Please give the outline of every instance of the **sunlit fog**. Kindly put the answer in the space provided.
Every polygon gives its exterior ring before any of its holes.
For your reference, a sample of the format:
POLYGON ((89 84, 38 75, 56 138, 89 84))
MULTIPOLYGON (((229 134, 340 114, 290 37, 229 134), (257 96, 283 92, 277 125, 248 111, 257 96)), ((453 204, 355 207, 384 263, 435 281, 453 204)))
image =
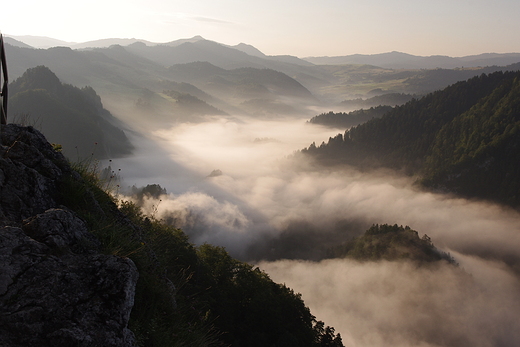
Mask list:
MULTIPOLYGON (((395 51, 383 54, 324 57, 269 56, 249 44, 230 46, 196 36, 162 45, 137 39, 111 39, 97 44, 39 49, 13 45, 7 52, 11 77, 8 121, 36 127, 54 144, 50 153, 60 152, 90 169, 94 163, 102 182, 132 222, 133 247, 129 253, 137 259, 150 250, 148 260, 165 259, 168 267, 158 271, 173 301, 179 297, 179 313, 197 316, 175 327, 184 334, 196 319, 211 338, 213 319, 233 346, 249 345, 229 332, 234 329, 254 340, 257 336, 234 323, 252 311, 234 296, 251 293, 251 278, 260 279, 276 292, 303 299, 306 306, 295 314, 298 321, 305 310, 311 340, 323 321, 322 338, 332 326, 346 346, 367 347, 460 347, 520 347, 520 168, 520 111, 520 53, 451 57, 421 57, 395 51), (240 282, 237 270, 247 275, 241 290, 228 289, 240 282), (238 304, 229 317, 222 317, 231 304, 238 304), (183 252, 168 245, 182 243, 183 252), (221 276, 232 284, 219 286, 221 276), (234 300, 221 300, 223 292, 234 300)), ((296 346, 296 336, 307 334, 257 325, 276 335, 268 345, 296 346)), ((262 289, 255 307, 265 308, 264 300, 286 312, 262 289)), ((268 313, 252 320, 284 326, 271 318, 279 314, 268 313)), ((143 318, 150 323, 147 333, 154 333, 155 320, 143 318)), ((135 297, 141 300, 147 290, 141 287, 135 297)), ((147 310, 147 302, 139 301, 137 307, 147 310)), ((2 183, 10 172, 0 171, 2 183)), ((434 50, 435 42, 424 39, 434 50)), ((118 248, 114 253, 128 255, 118 248)))
POLYGON ((418 190, 413 179, 385 170, 367 173, 345 167, 333 170, 318 169, 310 163, 296 161, 293 152, 315 142, 319 144, 340 131, 309 124, 303 119, 256 120, 249 118, 227 117, 196 124, 187 123, 153 131, 148 138, 138 137, 134 139, 139 144, 135 157, 113 160, 112 169, 121 169, 121 192, 133 185, 159 184, 168 191, 158 199, 147 198, 144 205, 147 212, 184 230, 197 245, 206 242, 225 247, 233 256, 257 264, 277 282, 284 283, 302 294, 314 315, 335 327, 342 335, 346 346, 429 346, 448 345, 471 346, 511 346, 520 341, 518 326, 520 309, 517 250, 520 246, 520 217, 517 212, 494 205, 418 190), (362 263, 340 259, 322 260, 326 249, 360 234, 374 223, 407 225, 431 237, 436 247, 451 254, 459 265, 455 266, 443 263, 429 267, 421 267, 405 262, 362 263))

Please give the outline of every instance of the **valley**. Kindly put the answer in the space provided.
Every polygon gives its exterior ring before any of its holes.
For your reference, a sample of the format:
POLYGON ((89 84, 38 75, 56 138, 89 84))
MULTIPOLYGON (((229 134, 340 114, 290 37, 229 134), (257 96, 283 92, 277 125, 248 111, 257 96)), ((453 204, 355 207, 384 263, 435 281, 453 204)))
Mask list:
MULTIPOLYGON (((104 168, 115 171, 114 190, 120 200, 137 201, 146 213, 184 231, 195 245, 210 244, 223 247, 235 258, 255 264, 277 282, 285 284, 300 293, 313 314, 340 332, 345 346, 511 346, 520 343, 520 214, 518 208, 518 171, 511 162, 518 158, 519 139, 518 72, 520 65, 511 55, 498 57, 509 64, 483 67, 466 65, 426 69, 414 58, 376 67, 377 57, 329 60, 264 55, 249 47, 240 49, 198 38, 159 46, 140 42, 106 47, 73 49, 64 47, 37 49, 7 45, 13 92, 19 86, 13 109, 42 123, 44 133, 50 116, 38 115, 42 108, 23 109, 23 104, 40 103, 39 99, 21 99, 36 91, 64 88, 74 95, 93 89, 99 113, 90 115, 103 128, 106 144, 132 151, 92 156, 104 168), (442 260, 424 264, 413 260, 330 258, 330 250, 361 235, 375 224, 407 226, 430 238, 437 249, 453 257, 457 265, 442 260), (53 79, 53 85, 31 85, 25 71, 42 65, 48 68, 41 79, 53 79), (387 106, 388 110, 349 124, 359 103, 366 103, 364 108, 387 106), (166 191, 136 200, 131 191, 156 183, 166 191), (308 120, 327 111, 343 120, 328 126, 308 120), (500 196, 487 193, 500 191, 500 196)), ((83 132, 66 125, 54 132, 74 132, 67 141, 97 142, 95 131, 83 132)), ((66 101, 49 103, 54 111, 66 101)))

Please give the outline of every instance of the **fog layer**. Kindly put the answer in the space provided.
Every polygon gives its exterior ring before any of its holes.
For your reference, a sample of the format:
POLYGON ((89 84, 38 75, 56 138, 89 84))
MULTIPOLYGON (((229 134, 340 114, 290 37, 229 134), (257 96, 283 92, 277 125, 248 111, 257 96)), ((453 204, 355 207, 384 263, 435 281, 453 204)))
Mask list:
POLYGON ((413 184, 413 179, 385 171, 363 173, 347 167, 319 171, 306 163, 286 159, 296 150, 326 140, 338 131, 310 125, 301 120, 262 120, 218 118, 210 122, 198 124, 186 124, 154 131, 150 139, 136 138, 142 143, 136 157, 113 162, 121 170, 125 185, 142 185, 157 183, 166 188, 169 194, 144 201, 147 211, 183 229, 197 245, 206 242, 225 247, 233 256, 258 263, 275 281, 284 283, 302 294, 312 313, 342 334, 346 346, 520 346, 520 284, 518 278, 520 258, 520 219, 518 212, 491 204, 420 191, 413 184), (428 234, 436 246, 452 254, 459 263, 459 268, 445 263, 424 267, 405 262, 360 263, 347 260, 304 261, 300 259, 320 260, 327 248, 362 233, 374 223, 408 225, 422 234, 428 234))
POLYGON ((520 341, 520 281, 503 264, 466 256, 456 253, 456 257, 461 263, 462 269, 445 263, 424 267, 417 267, 408 262, 373 262, 363 263, 336 259, 319 262, 281 261, 260 264, 261 268, 271 275, 272 280, 282 282, 302 293, 303 298, 313 314, 336 328, 341 333, 345 346, 466 346, 470 347, 507 346, 517 346, 520 341))
MULTIPOLYGON (((320 247, 316 239, 323 243, 335 243, 362 232, 372 224, 381 223, 408 225, 419 232, 428 234, 439 248, 467 253, 517 259, 520 242, 520 220, 518 212, 490 204, 420 191, 413 185, 413 179, 385 171, 362 173, 353 169, 315 170, 298 162, 298 169, 285 157, 313 142, 319 143, 338 131, 307 124, 301 120, 260 121, 219 118, 213 121, 199 124, 186 124, 154 131, 151 140, 139 139, 138 152, 135 157, 117 161, 126 185, 143 185, 157 183, 166 188, 170 195, 161 198, 161 202, 150 200, 147 204, 149 211, 156 209, 157 217, 175 219, 178 226, 193 234, 197 243, 208 241, 224 246, 236 256, 247 257, 247 252, 274 239, 268 248, 284 247, 290 252, 289 245, 282 244, 284 237, 288 243, 294 233, 298 234, 297 241, 304 244, 303 236, 312 237, 311 248, 320 247), (218 175, 209 175, 215 170, 220 170, 218 175)), ((275 258, 292 256, 278 254, 275 258)))

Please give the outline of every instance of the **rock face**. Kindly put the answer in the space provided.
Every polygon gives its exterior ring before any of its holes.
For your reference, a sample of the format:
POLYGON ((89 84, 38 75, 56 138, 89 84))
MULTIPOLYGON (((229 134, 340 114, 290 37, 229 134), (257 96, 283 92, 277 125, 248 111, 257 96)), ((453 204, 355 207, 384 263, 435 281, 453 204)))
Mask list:
POLYGON ((134 336, 127 326, 133 304, 138 272, 132 261, 128 259, 99 253, 99 242, 87 229, 85 222, 65 207, 59 205, 59 184, 64 175, 73 174, 64 157, 54 149, 37 130, 8 124, 2 130, 2 143, 0 163, 0 346, 133 346, 134 336))

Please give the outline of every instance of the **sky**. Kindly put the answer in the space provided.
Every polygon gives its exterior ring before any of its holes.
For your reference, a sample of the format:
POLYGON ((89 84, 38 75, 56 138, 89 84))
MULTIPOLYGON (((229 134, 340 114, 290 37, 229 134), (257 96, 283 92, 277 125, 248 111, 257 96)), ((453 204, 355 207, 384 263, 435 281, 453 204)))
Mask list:
POLYGON ((436 55, 461 56, 492 52, 497 53, 520 52, 520 1, 516 0, 334 0, 255 0, 251 1, 229 0, 200 0, 196 1, 162 0, 102 0, 80 1, 52 0, 44 1, 28 0, 24 1, 10 1, 2 5, 2 20, 0 31, 7 35, 25 35, 44 36, 71 42, 82 42, 107 38, 135 38, 162 43, 200 35, 207 39, 230 45, 245 43, 252 45, 269 55, 292 55, 300 57, 317 56, 336 56, 354 54, 373 54, 397 51, 423 56, 436 55))

